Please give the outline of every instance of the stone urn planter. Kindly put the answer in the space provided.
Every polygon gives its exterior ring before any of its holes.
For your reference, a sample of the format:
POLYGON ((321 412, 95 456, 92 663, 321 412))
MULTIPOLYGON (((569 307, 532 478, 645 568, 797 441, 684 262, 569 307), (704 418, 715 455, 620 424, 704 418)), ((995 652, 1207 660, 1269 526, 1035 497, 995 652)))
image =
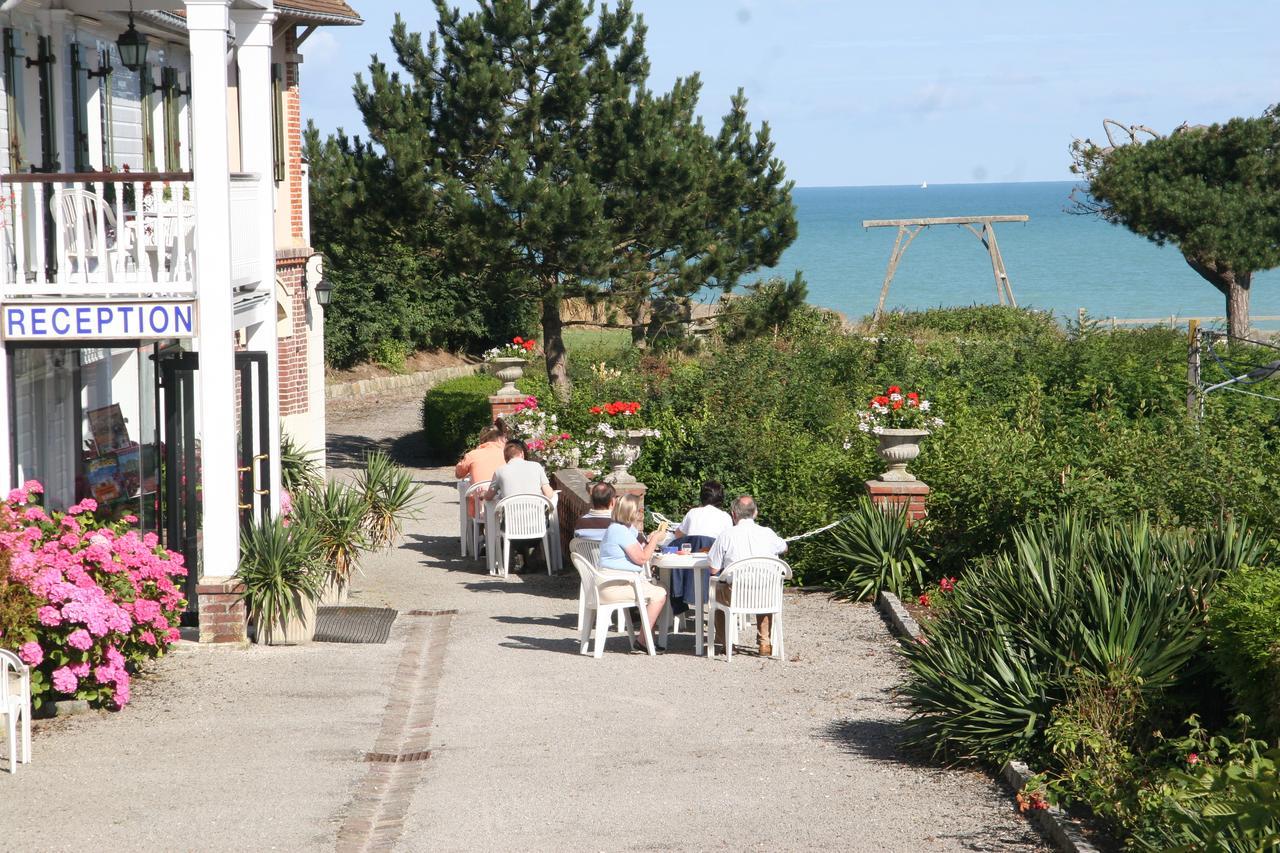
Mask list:
POLYGON ((920 450, 920 442, 931 433, 926 429, 883 429, 877 435, 878 441, 877 454, 889 465, 888 469, 878 476, 879 480, 891 482, 906 482, 915 481, 916 477, 906 470, 908 463, 918 457, 920 450))
POLYGON ((316 625, 318 601, 296 592, 295 604, 296 608, 293 617, 287 620, 284 625, 258 623, 255 642, 264 645, 298 645, 310 643, 314 636, 316 625))
POLYGON ((608 460, 612 470, 603 478, 605 482, 615 485, 621 484, 626 485, 638 482, 634 476, 629 472, 629 467, 638 459, 643 442, 653 434, 649 430, 639 429, 620 431, 621 440, 614 444, 608 460))
POLYGON ((516 357, 502 357, 491 359, 490 363, 493 374, 504 383, 496 393, 496 396, 517 396, 521 393, 515 386, 515 382, 522 378, 527 364, 527 360, 516 357))

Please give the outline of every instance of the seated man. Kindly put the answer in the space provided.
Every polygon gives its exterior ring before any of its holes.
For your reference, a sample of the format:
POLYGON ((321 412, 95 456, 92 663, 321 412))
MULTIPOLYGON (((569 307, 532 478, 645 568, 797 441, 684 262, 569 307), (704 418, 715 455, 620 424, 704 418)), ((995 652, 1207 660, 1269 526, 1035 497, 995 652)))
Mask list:
POLYGON ((591 509, 576 521, 573 534, 576 538, 600 541, 604 538, 605 532, 612 522, 612 512, 616 499, 616 491, 613 486, 607 483, 594 483, 590 489, 591 509))
MULTIPOLYGON (((522 440, 509 439, 504 449, 505 464, 493 474, 491 486, 484 495, 485 500, 501 499, 518 495, 540 495, 554 501, 555 495, 542 465, 525 459, 526 449, 522 440)), ((539 540, 523 540, 516 543, 523 568, 530 568, 532 552, 537 546, 539 540)))
MULTIPOLYGON (((693 551, 707 552, 718 537, 734 525, 730 515, 721 509, 724 502, 724 488, 718 480, 706 480, 701 487, 698 506, 689 510, 674 532, 676 539, 669 544, 677 547, 688 544, 693 551)), ((695 599, 694 574, 691 570, 677 569, 671 573, 671 604, 673 613, 678 616, 690 610, 687 601, 695 599)), ((708 592, 706 575, 699 571, 704 601, 708 592)))
MULTIPOLYGON (((712 576, 716 575, 736 561, 752 557, 776 557, 786 552, 787 544, 774 531, 755 522, 758 511, 755 501, 751 496, 743 495, 734 500, 730 510, 735 524, 717 538, 708 556, 712 576)), ((772 615, 762 614, 757 617, 757 628, 759 653, 763 656, 772 655, 770 634, 772 615)), ((727 604, 730 600, 730 587, 723 583, 717 583, 715 587, 717 601, 727 604)), ((718 637, 725 638, 724 612, 716 612, 716 631, 718 637)))
MULTIPOLYGON (((505 425, 500 417, 481 434, 479 445, 464 455, 455 468, 455 475, 460 480, 470 475, 472 484, 491 481, 495 472, 505 464, 504 454, 507 437, 505 425)), ((479 511, 477 495, 472 495, 468 509, 470 517, 475 517, 479 511)))

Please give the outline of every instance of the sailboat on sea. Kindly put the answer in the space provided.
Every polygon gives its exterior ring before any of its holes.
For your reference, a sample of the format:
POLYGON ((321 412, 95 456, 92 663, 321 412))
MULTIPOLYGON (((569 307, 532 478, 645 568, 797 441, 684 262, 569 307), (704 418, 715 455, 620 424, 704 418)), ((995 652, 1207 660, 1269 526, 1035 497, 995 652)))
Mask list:
POLYGON ((927 189, 928 187, 927 181, 922 181, 922 182, 920 186, 921 189, 927 189))

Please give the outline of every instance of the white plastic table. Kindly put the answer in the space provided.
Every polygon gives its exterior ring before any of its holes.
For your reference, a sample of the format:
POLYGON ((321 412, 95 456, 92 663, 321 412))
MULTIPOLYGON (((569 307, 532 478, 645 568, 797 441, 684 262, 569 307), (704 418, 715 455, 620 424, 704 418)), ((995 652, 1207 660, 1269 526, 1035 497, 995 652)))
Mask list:
MULTIPOLYGON (((675 554, 658 553, 652 557, 651 564, 660 570, 660 583, 670 592, 670 572, 674 569, 686 569, 706 571, 711 570, 707 553, 675 554)), ((695 654, 699 656, 704 655, 704 630, 703 625, 704 615, 703 585, 699 576, 695 574, 694 583, 695 641, 695 654)), ((668 595, 667 607, 670 608, 670 599, 668 595)), ((664 620, 664 633, 666 623, 664 620)))

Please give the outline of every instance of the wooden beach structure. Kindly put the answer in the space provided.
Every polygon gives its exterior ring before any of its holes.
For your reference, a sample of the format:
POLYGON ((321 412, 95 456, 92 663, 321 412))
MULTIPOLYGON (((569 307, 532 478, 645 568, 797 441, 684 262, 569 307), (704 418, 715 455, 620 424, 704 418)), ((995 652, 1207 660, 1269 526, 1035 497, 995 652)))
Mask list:
POLYGON ((1016 301, 995 234, 995 222, 1029 222, 1029 215, 1014 215, 966 216, 904 219, 863 220, 863 228, 897 227, 897 236, 891 254, 872 323, 877 325, 883 312, 889 289, 897 269, 911 242, 925 229, 937 225, 956 225, 966 228, 980 240, 988 251, 994 276, 999 304, 1016 307, 1016 301))

